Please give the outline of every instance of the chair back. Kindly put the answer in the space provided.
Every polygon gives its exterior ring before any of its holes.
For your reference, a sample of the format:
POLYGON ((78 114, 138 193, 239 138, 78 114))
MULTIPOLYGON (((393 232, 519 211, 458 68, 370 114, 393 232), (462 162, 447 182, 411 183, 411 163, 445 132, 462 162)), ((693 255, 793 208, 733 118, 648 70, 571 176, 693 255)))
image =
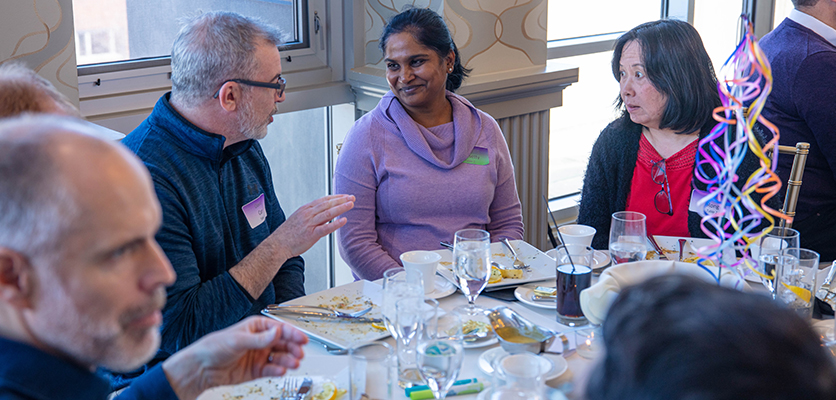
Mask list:
MULTIPOLYGON (((781 211, 789 217, 794 217, 796 213, 796 207, 805 166, 807 156, 809 152, 810 144, 805 142, 799 142, 794 146, 788 146, 778 145, 779 154, 793 155, 793 161, 791 171, 787 183, 785 199, 781 211)), ((781 218, 780 227, 791 228, 792 223, 781 218)))

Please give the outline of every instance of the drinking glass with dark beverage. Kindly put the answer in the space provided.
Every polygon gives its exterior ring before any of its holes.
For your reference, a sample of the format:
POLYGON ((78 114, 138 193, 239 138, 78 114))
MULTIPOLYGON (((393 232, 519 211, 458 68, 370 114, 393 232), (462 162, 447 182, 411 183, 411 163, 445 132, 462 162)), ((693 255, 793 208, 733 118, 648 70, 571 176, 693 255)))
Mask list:
POLYGON ((580 292, 591 285, 593 258, 594 260, 594 249, 588 246, 570 244, 557 247, 556 286, 556 301, 557 321, 569 327, 586 325, 588 322, 584 316, 580 304, 580 292))

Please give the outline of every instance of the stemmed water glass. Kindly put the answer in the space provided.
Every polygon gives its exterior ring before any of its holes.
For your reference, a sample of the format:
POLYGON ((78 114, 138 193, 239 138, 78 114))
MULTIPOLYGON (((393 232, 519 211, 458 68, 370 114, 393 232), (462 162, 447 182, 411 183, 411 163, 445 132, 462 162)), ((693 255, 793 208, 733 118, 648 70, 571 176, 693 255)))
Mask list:
POLYGON ((468 301, 467 309, 469 314, 475 315, 482 310, 474 304, 475 300, 487 284, 491 272, 490 259, 490 235, 487 231, 476 229, 464 229, 456 232, 455 236, 453 253, 454 265, 454 270, 459 283, 459 287, 466 297, 468 301))
POLYGON ((620 211, 612 214, 612 218, 610 232, 609 249, 612 261, 616 264, 644 260, 647 252, 646 245, 646 218, 644 214, 638 212, 628 211, 620 211))
POLYGON ((758 271, 769 278, 761 277, 762 282, 767 289, 773 294, 773 299, 775 294, 774 281, 774 276, 777 272, 778 262, 782 251, 790 249, 798 249, 800 246, 800 236, 797 230, 789 228, 775 227, 771 231, 761 238, 759 245, 759 254, 757 254, 758 266, 758 271))
POLYGON ((422 381, 416 366, 416 346, 425 329, 425 325, 435 318, 438 308, 438 303, 435 299, 412 297, 408 297, 397 300, 396 305, 396 312, 397 318, 395 326, 398 335, 397 342, 399 379, 403 382, 418 384, 422 381))
POLYGON ((416 353, 416 359, 419 371, 424 381, 433 393, 435 399, 444 399, 457 378, 462 365, 464 354, 462 326, 462 318, 458 312, 449 312, 442 315, 438 315, 425 325, 425 332, 419 341, 416 353))
POLYGON ((396 302, 402 298, 413 297, 423 300, 423 281, 421 271, 411 269, 407 271, 403 268, 393 268, 388 270, 384 273, 383 284, 383 317, 384 325, 395 340, 398 340, 399 336, 396 327, 397 313, 396 306, 396 302))

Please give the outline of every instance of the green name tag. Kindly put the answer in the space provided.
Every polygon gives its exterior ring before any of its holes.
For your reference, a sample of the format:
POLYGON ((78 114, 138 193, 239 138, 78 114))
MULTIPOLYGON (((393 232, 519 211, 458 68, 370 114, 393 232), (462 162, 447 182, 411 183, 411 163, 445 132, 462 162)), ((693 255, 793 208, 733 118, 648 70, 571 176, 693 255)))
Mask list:
POLYGON ((479 147, 474 147, 473 151, 469 156, 464 162, 465 163, 476 165, 489 165, 488 149, 479 147))

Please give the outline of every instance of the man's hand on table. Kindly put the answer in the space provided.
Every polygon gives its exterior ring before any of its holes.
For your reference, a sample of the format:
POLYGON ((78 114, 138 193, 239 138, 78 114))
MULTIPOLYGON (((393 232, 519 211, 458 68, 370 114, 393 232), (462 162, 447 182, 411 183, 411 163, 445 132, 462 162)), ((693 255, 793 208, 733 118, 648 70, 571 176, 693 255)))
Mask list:
POLYGON ((296 369, 304 355, 302 347, 308 342, 307 336, 292 326, 264 317, 253 316, 246 319, 228 328, 207 335, 191 345, 176 353, 164 362, 162 366, 170 384, 180 399, 194 399, 204 391, 212 387, 240 383, 263 377, 284 375, 288 369, 296 369))

